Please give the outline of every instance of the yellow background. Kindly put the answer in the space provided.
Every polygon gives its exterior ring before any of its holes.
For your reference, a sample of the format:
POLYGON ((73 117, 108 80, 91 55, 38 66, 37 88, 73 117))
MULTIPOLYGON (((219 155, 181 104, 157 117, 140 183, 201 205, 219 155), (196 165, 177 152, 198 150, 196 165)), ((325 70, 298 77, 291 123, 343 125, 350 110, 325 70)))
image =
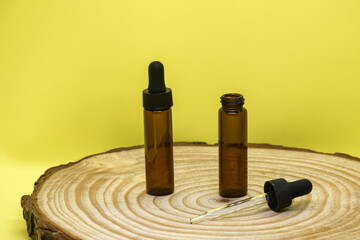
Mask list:
POLYGON ((202 1, 191 0, 173 1, 158 0, 58 1, 23 1, 1 0, 0 5, 0 152, 1 208, 0 235, 2 239, 27 239, 25 222, 21 219, 20 196, 31 193, 34 182, 47 168, 79 159, 84 156, 122 146, 143 144, 142 90, 147 87, 147 65, 155 59, 165 64, 166 85, 174 90, 173 124, 175 141, 204 141, 211 143, 217 142, 217 110, 220 106, 219 97, 227 92, 239 92, 244 94, 249 115, 249 142, 263 142, 330 152, 343 152, 360 157, 360 120, 360 1, 327 0, 277 1, 212 0, 202 1))

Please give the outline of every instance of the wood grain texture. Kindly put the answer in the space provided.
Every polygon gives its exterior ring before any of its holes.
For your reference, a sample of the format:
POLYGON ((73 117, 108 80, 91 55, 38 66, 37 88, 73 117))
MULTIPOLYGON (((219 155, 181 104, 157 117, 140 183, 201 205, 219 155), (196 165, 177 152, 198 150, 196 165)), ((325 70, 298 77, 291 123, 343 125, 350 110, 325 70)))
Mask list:
POLYGON ((141 146, 129 148, 115 149, 108 152, 87 157, 77 162, 52 168, 46 171, 35 184, 34 191, 31 196, 23 196, 22 204, 30 238, 36 239, 222 239, 360 239, 360 159, 343 154, 325 154, 303 149, 289 148, 264 144, 249 144, 249 195, 262 194, 264 181, 281 177, 291 181, 306 177, 313 182, 313 190, 311 194, 294 200, 292 206, 279 213, 272 212, 266 205, 245 211, 234 213, 229 216, 214 220, 191 225, 189 219, 209 209, 223 205, 228 202, 238 200, 222 198, 218 195, 218 163, 217 146, 200 143, 179 143, 174 147, 175 167, 175 193, 169 196, 156 197, 145 194, 144 163, 144 150, 141 146))

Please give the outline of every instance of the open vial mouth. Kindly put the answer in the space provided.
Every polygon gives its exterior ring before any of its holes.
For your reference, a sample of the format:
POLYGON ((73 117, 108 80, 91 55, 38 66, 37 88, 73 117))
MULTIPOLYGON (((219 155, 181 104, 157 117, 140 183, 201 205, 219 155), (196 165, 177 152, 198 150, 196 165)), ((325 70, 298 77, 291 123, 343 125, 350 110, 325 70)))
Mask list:
POLYGON ((222 106, 225 112, 234 112, 241 111, 244 103, 244 96, 238 93, 228 93, 223 95, 222 95, 220 99, 221 99, 222 106))
POLYGON ((229 94, 225 94, 220 98, 224 99, 222 98, 227 99, 238 99, 243 97, 241 94, 237 93, 227 93, 229 94))

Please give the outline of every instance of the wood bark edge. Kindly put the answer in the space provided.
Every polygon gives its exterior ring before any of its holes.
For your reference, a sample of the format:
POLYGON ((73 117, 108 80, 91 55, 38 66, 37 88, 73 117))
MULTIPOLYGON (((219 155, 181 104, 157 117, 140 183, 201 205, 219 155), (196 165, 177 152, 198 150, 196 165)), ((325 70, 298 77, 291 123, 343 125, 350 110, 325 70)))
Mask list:
MULTIPOLYGON (((142 148, 143 144, 138 146, 118 148, 101 153, 91 155, 74 162, 53 167, 46 170, 44 174, 40 176, 38 180, 35 182, 33 192, 31 195, 24 195, 21 199, 21 205, 23 209, 23 217, 26 221, 28 234, 31 239, 36 240, 44 239, 45 240, 50 240, 54 239, 59 240, 72 240, 79 239, 52 223, 40 210, 37 204, 37 195, 45 181, 56 172, 74 165, 88 158, 98 155, 108 153, 124 151, 134 149, 142 148)), ((278 149, 283 150, 291 150, 337 156, 351 160, 360 161, 360 158, 341 153, 336 153, 332 154, 319 152, 307 149, 291 147, 286 147, 279 145, 274 145, 263 143, 257 143, 247 145, 252 148, 278 149)), ((176 142, 174 146, 207 146, 211 147, 217 144, 208 144, 204 142, 176 142)))

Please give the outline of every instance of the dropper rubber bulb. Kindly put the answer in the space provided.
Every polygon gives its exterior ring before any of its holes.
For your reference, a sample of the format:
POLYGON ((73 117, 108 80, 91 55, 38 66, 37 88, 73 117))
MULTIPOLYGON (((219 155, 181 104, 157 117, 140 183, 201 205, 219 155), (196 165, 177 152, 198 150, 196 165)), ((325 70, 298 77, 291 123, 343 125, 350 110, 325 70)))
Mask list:
POLYGON ((150 64, 148 69, 149 75, 149 80, 148 91, 151 93, 156 93, 165 92, 166 90, 166 88, 164 78, 164 68, 162 63, 158 61, 155 61, 150 64))

